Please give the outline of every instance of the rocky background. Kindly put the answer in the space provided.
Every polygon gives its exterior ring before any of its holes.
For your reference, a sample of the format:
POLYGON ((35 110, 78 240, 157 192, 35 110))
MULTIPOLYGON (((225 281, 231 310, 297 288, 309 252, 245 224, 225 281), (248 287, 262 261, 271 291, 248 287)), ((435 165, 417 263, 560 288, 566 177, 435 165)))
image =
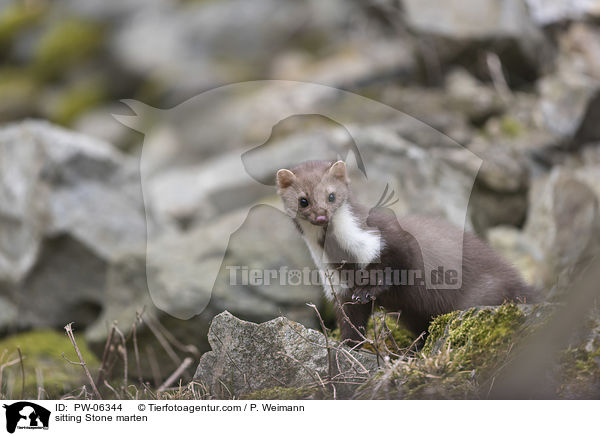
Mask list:
MULTIPOLYGON (((600 252, 600 2, 579 0, 453 0, 442 3, 428 0, 334 1, 303 0, 126 0, 115 2, 92 0, 26 0, 0 3, 0 334, 0 364, 14 361, 16 345, 24 351, 28 396, 61 396, 81 385, 80 372, 59 358, 71 345, 58 332, 71 321, 89 361, 99 371, 107 338, 116 356, 120 352, 113 322, 128 341, 135 335, 139 365, 129 364, 133 374, 158 385, 189 357, 194 361, 216 344, 207 337, 211 319, 224 310, 245 321, 265 322, 281 315, 309 327, 320 327, 310 302, 316 303, 331 327, 319 288, 229 286, 225 265, 247 265, 258 268, 300 267, 312 265, 307 250, 289 222, 266 206, 279 204, 272 187, 252 185, 234 174, 247 138, 217 143, 196 153, 181 154, 180 138, 167 129, 154 129, 143 135, 119 123, 111 114, 132 115, 120 99, 135 99, 158 108, 170 108, 203 91, 239 81, 274 79, 308 81, 340 88, 384 103, 425 123, 397 124, 368 113, 357 127, 376 174, 358 195, 368 199, 388 181, 396 182, 397 213, 434 213, 462 225, 455 212, 468 203, 467 228, 478 233, 516 265, 528 281, 542 289, 551 305, 565 302, 582 267, 600 252), (215 267, 222 268, 215 285, 182 279, 184 271, 215 267), (186 320, 168 315, 170 308, 191 307, 208 294, 210 302, 202 313, 186 320), (170 284, 158 310, 148 291, 148 276, 156 283, 170 284), (230 221, 245 223, 232 237, 223 265, 214 248, 229 238, 230 221), (142 145, 152 169, 142 192, 140 169, 142 145), (484 160, 472 190, 468 174, 474 169, 471 152, 484 160), (207 182, 184 193, 177 190, 192 175, 207 182), (445 142, 450 138, 466 148, 450 154, 445 142), (146 266, 146 251, 165 253, 146 266), (37 352, 40 341, 49 344, 46 354, 37 352), (221 183, 223 174, 231 174, 226 185, 221 183)), ((314 142, 340 140, 340 128, 316 116, 288 120, 275 127, 271 140, 300 158, 314 142)), ((585 381, 600 382, 597 318, 593 317, 571 346, 571 358, 585 361, 585 381)), ((216 115, 214 129, 237 129, 251 110, 269 97, 258 94, 239 94, 224 111, 239 117, 239 124, 223 124, 216 115)), ((18 397, 19 373, 14 365, 6 368, 0 395, 18 397)), ((191 118, 180 133, 189 139, 207 134, 191 118)), ((204 356, 195 378, 210 384, 215 379, 204 356)), ((259 176, 269 178, 278 164, 260 156, 259 176)), ((215 329, 232 332, 236 322, 221 314, 215 329)), ((578 397, 577 390, 561 387, 561 395, 578 397)), ((188 382, 195 372, 189 364, 182 377, 188 382)), ((577 371, 569 378, 585 385, 577 371)), ((427 352, 441 351, 432 340, 427 352)), ((420 396, 443 396, 437 389, 420 396)))

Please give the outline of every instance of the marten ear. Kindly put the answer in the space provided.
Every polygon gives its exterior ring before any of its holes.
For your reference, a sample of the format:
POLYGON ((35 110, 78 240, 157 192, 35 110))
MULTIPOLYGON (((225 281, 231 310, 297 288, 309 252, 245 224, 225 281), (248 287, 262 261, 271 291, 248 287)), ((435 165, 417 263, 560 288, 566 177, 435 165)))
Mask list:
POLYGON ((295 175, 290 170, 284 169, 280 169, 277 173, 277 183, 280 188, 284 189, 288 187, 292 184, 295 179, 295 175))
POLYGON ((349 179, 347 177, 346 166, 344 162, 345 161, 339 160, 332 165, 329 170, 329 174, 343 182, 348 183, 349 183, 349 179))

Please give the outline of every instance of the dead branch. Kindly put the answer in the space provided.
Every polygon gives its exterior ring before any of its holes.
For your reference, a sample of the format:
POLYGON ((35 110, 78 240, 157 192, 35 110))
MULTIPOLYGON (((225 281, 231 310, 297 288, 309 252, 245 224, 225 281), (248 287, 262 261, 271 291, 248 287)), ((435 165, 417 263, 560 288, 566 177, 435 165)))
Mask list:
POLYGON ((17 350, 18 352, 20 365, 21 373, 21 392, 20 399, 23 399, 24 395, 25 387, 25 374, 23 362, 23 358, 22 353, 20 347, 17 346, 17 350))
MULTIPOLYGON (((78 356, 79 360, 79 364, 82 366, 91 386, 94 393, 98 399, 103 399, 99 392, 88 368, 77 344, 72 330, 72 323, 68 323, 64 328, 78 356)), ((64 352, 63 355, 64 358, 64 352)))
POLYGON ((146 320, 146 324, 157 340, 161 346, 165 351, 170 358, 174 363, 174 364, 179 366, 182 361, 181 359, 175 352, 168 341, 166 340, 164 336, 155 324, 152 319, 148 317, 146 320))
POLYGON ((136 319, 133 324, 132 329, 132 335, 134 351, 134 355, 136 363, 136 368, 138 375, 138 380, 141 385, 145 384, 144 383, 142 375, 140 360, 139 351, 137 340, 137 324, 141 322, 141 315, 136 311, 136 319))
POLYGON ((111 348, 114 332, 116 325, 116 320, 112 326, 109 332, 105 345, 101 362, 101 367, 100 367, 97 379, 97 384, 101 385, 106 377, 108 365, 108 361, 109 355, 111 351, 111 348))
POLYGON ((126 389, 127 385, 128 377, 128 362, 127 349, 127 345, 125 337, 118 327, 115 325, 114 329, 121 339, 122 345, 117 349, 120 351, 123 358, 124 365, 123 380, 123 389, 126 389))
POLYGON ((316 306, 312 303, 307 303, 308 306, 314 309, 316 313, 319 320, 322 331, 325 337, 325 344, 327 349, 328 367, 328 376, 330 380, 333 375, 333 364, 331 356, 331 351, 329 345, 328 330, 325 326, 324 322, 316 306))
POLYGON ((0 366, 0 394, 1 392, 2 383, 3 373, 4 369, 11 366, 16 364, 19 363, 20 359, 14 359, 12 360, 7 362, 1 365, 0 366))
POLYGON ((181 364, 163 383, 158 389, 158 392, 164 392, 176 379, 180 377, 183 372, 193 363, 193 359, 190 357, 186 357, 181 364))

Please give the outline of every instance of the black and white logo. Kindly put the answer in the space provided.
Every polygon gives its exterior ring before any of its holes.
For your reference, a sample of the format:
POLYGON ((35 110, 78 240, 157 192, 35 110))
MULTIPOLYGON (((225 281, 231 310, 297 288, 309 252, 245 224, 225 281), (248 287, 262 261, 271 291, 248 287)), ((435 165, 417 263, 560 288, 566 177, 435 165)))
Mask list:
POLYGON ((45 408, 34 403, 25 401, 21 401, 8 405, 4 405, 6 417, 6 428, 9 433, 14 433, 16 429, 48 429, 50 416, 51 412, 45 408))

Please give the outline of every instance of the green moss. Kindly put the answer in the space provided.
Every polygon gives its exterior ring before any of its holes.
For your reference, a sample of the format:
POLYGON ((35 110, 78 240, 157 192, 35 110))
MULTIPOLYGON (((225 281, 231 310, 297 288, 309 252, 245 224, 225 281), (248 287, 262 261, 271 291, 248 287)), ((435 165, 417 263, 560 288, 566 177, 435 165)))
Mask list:
POLYGON ((4 119, 14 119, 30 115, 34 109, 39 85, 28 71, 18 68, 13 68, 5 67, 0 70, 0 116, 4 119))
POLYGON ((97 80, 88 80, 77 84, 66 90, 58 99, 53 107, 53 111, 50 115, 51 120, 57 123, 68 126, 83 113, 105 101, 108 94, 103 83, 97 80))
POLYGON ((456 312, 445 315, 433 321, 430 328, 430 333, 423 350, 425 354, 438 352, 442 349, 447 347, 452 350, 452 360, 457 369, 484 369, 496 366, 506 357, 515 340, 515 336, 525 320, 525 314, 516 304, 506 304, 496 308, 472 309, 465 312, 456 312))
POLYGON ((380 373, 366 384, 362 391, 364 398, 441 399, 457 399, 478 398, 481 390, 480 383, 486 383, 490 373, 508 359, 511 350, 524 325, 525 314, 521 308, 513 303, 491 308, 476 308, 444 314, 435 318, 430 325, 428 338, 421 352, 408 358, 397 360, 393 365, 380 369, 380 373))
MULTIPOLYGON (((411 346, 415 339, 414 335, 401 324, 398 317, 397 317, 380 312, 370 318, 367 327, 367 337, 375 342, 380 349, 386 349, 396 352, 411 346), (386 343, 384 348, 382 341, 386 343), (385 327, 383 324, 385 321, 385 327)), ((372 349, 369 344, 363 348, 372 349)))
POLYGON ((519 121, 514 118, 510 116, 504 116, 500 122, 500 128, 503 133, 508 136, 514 138, 520 136, 524 131, 524 127, 519 121))
POLYGON ((444 314, 437 317, 431 322, 428 331, 428 337, 425 344, 424 343, 423 351, 426 355, 433 351, 433 345, 437 343, 441 340, 450 322, 454 320, 460 316, 460 311, 456 311, 450 313, 444 314))
MULTIPOLYGON (((72 361, 79 361, 70 341, 65 334, 51 330, 37 330, 8 337, 0 341, 0 354, 3 358, 2 363, 18 358, 17 346, 21 349, 25 374, 25 398, 37 398, 38 392, 38 377, 46 392, 47 398, 56 398, 67 392, 80 388, 85 382, 83 371, 80 366, 71 364, 63 359, 62 355, 63 351, 66 358, 72 361)), ((16 364, 4 370, 1 391, 2 395, 15 399, 20 396, 21 388, 21 378, 20 365, 16 364)), ((76 336, 77 343, 88 366, 92 371, 99 365, 96 357, 88 348, 83 337, 76 336)))
POLYGON ((296 388, 290 387, 276 387, 274 388, 264 389, 242 396, 241 399, 250 400, 290 400, 307 399, 312 398, 320 392, 319 388, 311 387, 300 387, 296 388))
POLYGON ((559 380, 559 388, 558 395, 565 398, 573 398, 588 399, 597 398, 600 394, 600 349, 593 352, 589 352, 582 348, 569 348, 561 353, 560 359, 559 380))
POLYGON ((4 45, 10 42, 22 31, 39 22, 44 15, 47 5, 43 2, 33 2, 30 4, 26 2, 18 1, 4 8, 0 14, 0 45, 4 45))
POLYGON ((102 27, 95 23, 72 19, 61 22, 52 27, 40 39, 35 56, 34 63, 36 72, 40 77, 45 79, 54 77, 58 73, 66 70, 88 58, 101 48, 104 34, 102 27))

